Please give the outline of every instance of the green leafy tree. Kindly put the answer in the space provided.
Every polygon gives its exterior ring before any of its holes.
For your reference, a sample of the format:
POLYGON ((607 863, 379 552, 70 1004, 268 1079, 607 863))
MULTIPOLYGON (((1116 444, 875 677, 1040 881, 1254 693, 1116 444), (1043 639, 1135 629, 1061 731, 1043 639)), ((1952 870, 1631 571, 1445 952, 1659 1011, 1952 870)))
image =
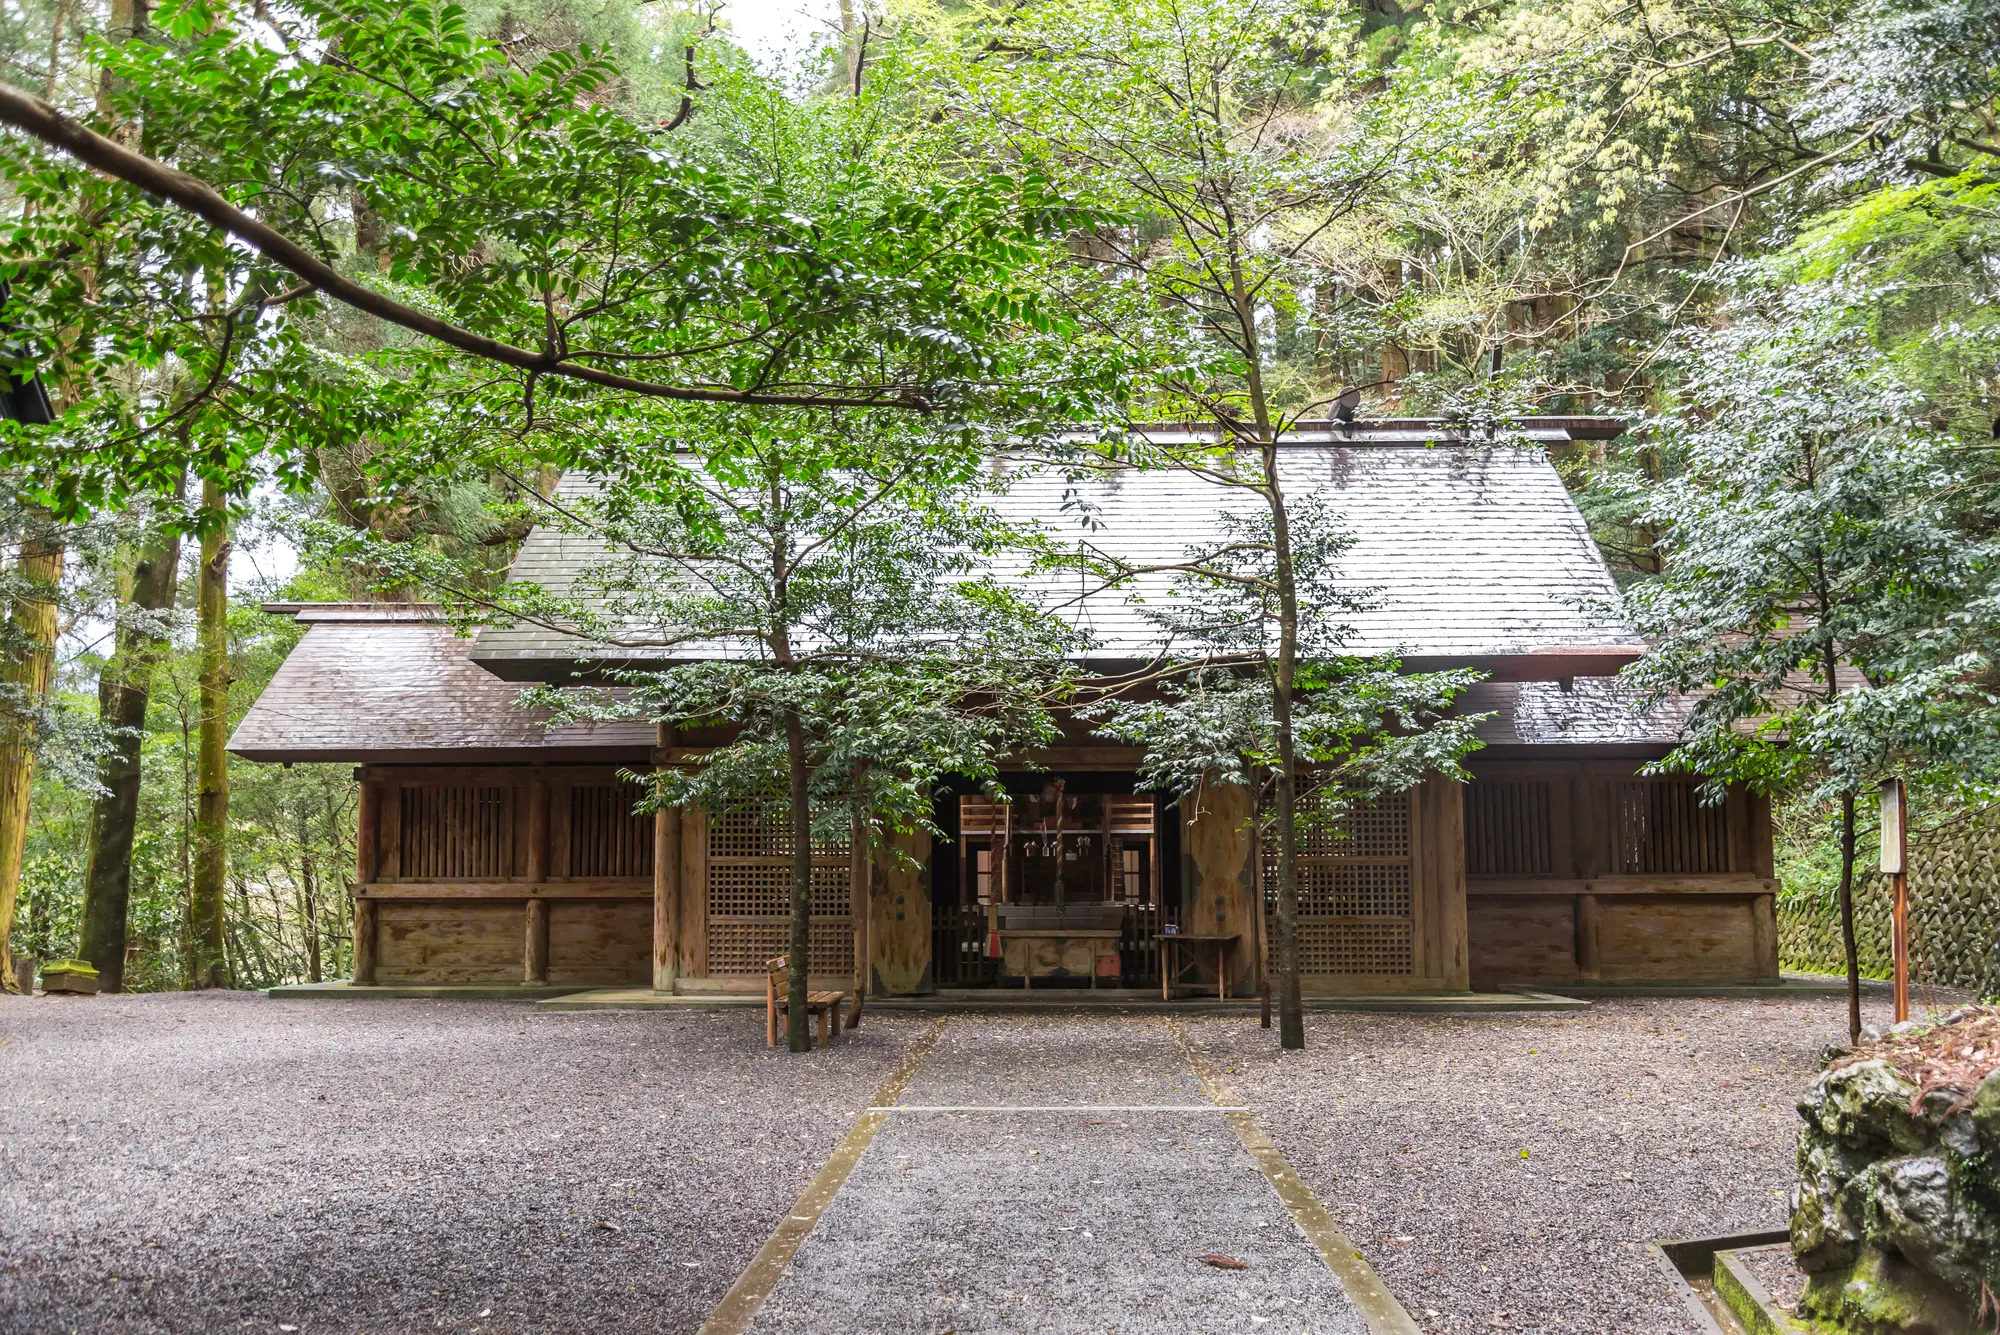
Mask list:
POLYGON ((1677 392, 1688 407, 1660 424, 1663 445, 1681 459, 1684 472, 1647 493, 1644 513, 1662 534, 1665 571, 1629 591, 1628 612, 1656 647, 1627 673, 1657 699, 1678 691, 1693 698, 1685 741, 1658 766, 1702 773, 1714 790, 1738 781, 1767 794, 1805 789, 1839 805, 1839 900, 1850 987, 1850 1029, 1858 1036, 1860 1019, 1853 909, 1857 795, 1868 785, 1896 773, 1954 781, 1995 774, 2000 727, 1988 621, 1972 614, 1991 594, 1994 553, 1990 541, 1968 533, 1967 494, 1947 437, 1924 421, 1922 399, 1897 380, 1841 293, 1805 288, 1750 290, 1732 304, 1727 326, 1687 340, 1677 392))

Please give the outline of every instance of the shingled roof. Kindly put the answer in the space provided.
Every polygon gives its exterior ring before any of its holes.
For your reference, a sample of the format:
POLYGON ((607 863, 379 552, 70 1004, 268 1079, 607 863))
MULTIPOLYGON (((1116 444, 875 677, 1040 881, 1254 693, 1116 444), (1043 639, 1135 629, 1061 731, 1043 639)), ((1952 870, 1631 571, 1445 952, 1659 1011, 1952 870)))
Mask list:
POLYGON ((521 685, 500 680, 468 661, 474 640, 457 636, 432 608, 342 604, 268 604, 267 610, 291 613, 311 627, 237 727, 227 746, 232 753, 257 761, 484 761, 591 758, 603 761, 643 763, 649 758, 654 731, 642 723, 547 728, 546 716, 517 706, 521 685))
MULTIPOLYGON (((1348 617, 1352 652, 1397 655, 1412 668, 1477 665, 1498 679, 1541 680, 1609 674, 1640 655, 1644 645, 1612 612, 1616 588, 1579 512, 1542 446, 1615 435, 1622 425, 1609 419, 1547 419, 1514 436, 1514 443, 1460 439, 1431 422, 1378 423, 1353 431, 1333 425, 1286 438, 1280 471, 1290 494, 1323 497, 1352 533, 1353 543, 1339 564, 1349 586, 1373 595, 1375 609, 1348 617)), ((1183 472, 1113 469, 1080 485, 1050 472, 1016 477, 995 507, 1012 522, 1039 522, 1061 542, 1083 543, 1137 566, 1173 562, 1218 533, 1218 515, 1257 513, 1261 499, 1183 472)), ((543 679, 611 664, 662 661, 665 653, 596 644, 544 627, 521 624, 484 628, 470 658, 489 671, 512 680, 543 679)), ((1172 577, 1159 575, 1075 601, 1063 612, 1092 635, 1092 662, 1124 664, 1153 658, 1162 648, 1161 632, 1143 615, 1142 602, 1158 606, 1172 577)), ((524 542, 511 576, 567 595, 585 570, 606 558, 591 539, 539 528, 524 542)), ((580 496, 597 484, 574 476, 564 483, 565 495, 580 496)), ((1165 444, 1192 440, 1194 432, 1150 432, 1165 444)), ((1042 591, 1059 599, 1070 593, 1057 580, 1042 579, 1042 591)))
MULTIPOLYGON (((524 761, 645 764, 650 754, 651 728, 634 723, 548 729, 545 716, 516 704, 521 688, 483 671, 468 659, 473 645, 426 608, 272 604, 270 610, 292 613, 311 627, 239 726, 229 744, 231 752, 256 761, 350 761, 438 763, 524 761)), ((1495 748, 1627 747, 1659 754, 1676 743, 1687 709, 1680 703, 1640 712, 1629 689, 1608 678, 1580 678, 1566 682, 1480 682, 1461 699, 1465 712, 1493 714, 1477 728, 1482 741, 1495 748)))

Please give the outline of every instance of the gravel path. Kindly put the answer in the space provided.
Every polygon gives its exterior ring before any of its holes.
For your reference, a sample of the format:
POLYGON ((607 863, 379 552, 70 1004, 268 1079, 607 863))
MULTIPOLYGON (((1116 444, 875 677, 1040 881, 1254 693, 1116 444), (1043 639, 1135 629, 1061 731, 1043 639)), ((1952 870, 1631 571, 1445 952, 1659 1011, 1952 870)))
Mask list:
POLYGON ((520 1002, 282 1002, 242 994, 0 999, 0 1329, 14 1335, 214 1331, 668 1333, 697 1327, 927 1021, 878 1013, 832 1051, 797 1057, 765 1049, 761 1011, 539 1014, 520 1002))
POLYGON ((758 1315, 753 1335, 998 1335, 1156 1335, 1254 1331, 1267 1335, 1365 1335, 1366 1327, 1332 1272, 1297 1228, 1228 1123, 1213 1107, 1161 1020, 957 1018, 900 1099, 904 1106, 981 1110, 892 1114, 758 1315), (1205 1252, 1239 1260, 1248 1268, 1222 1270, 1200 1261, 1205 1252))
MULTIPOLYGON (((1783 1227, 1798 1119, 1793 1105, 1827 1043, 1845 1039, 1843 998, 1771 1000, 1636 999, 1599 1001, 1579 1014, 1468 1017, 1308 1015, 1308 1051, 1279 1057, 1274 1033, 1226 1021, 1191 1025, 1195 1039, 1230 1075, 1274 1140, 1426 1332, 1601 1332, 1605 1335, 1691 1335, 1696 1329, 1641 1244, 1651 1240, 1783 1227)), ((1864 1019, 1887 1024, 1887 1000, 1867 998, 1864 1019)))

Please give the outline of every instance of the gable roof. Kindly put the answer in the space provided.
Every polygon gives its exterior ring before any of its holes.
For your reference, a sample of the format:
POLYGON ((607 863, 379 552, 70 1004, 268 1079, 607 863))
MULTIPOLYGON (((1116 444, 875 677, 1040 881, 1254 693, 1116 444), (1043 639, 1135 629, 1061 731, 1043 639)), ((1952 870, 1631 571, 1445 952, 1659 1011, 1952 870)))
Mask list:
MULTIPOLYGON (((1280 474, 1289 494, 1322 497, 1354 539, 1338 564, 1346 583, 1373 596, 1374 609, 1343 618, 1353 630, 1347 646, 1357 654, 1398 656, 1413 670, 1459 665, 1480 666, 1498 679, 1541 680, 1608 674, 1641 655, 1643 644, 1615 615, 1616 586, 1580 514, 1542 447, 1580 437, 1616 435, 1622 424, 1603 419, 1551 419, 1516 436, 1526 445, 1454 438, 1433 422, 1378 423, 1351 431, 1333 425, 1287 438, 1280 452, 1280 474)), ((1079 484, 1049 472, 1016 476, 993 507, 1012 522, 1039 522, 1059 542, 1078 542, 1136 565, 1169 564, 1220 533, 1219 515, 1259 513, 1261 498, 1184 472, 1117 468, 1079 484)), ((1162 633, 1143 612, 1170 595, 1171 575, 1146 576, 1123 587, 1077 599, 1057 576, 1026 579, 1019 566, 999 569, 1055 601, 1095 641, 1086 661, 1109 668, 1151 660, 1164 648, 1162 633)), ((668 653, 599 644, 549 628, 520 624, 483 628, 469 659, 499 677, 524 681, 669 659, 668 653)), ((511 576, 568 596, 584 571, 606 559, 602 546, 585 537, 539 528, 527 537, 511 576)), ((1200 439, 1191 429, 1149 432, 1163 445, 1200 439)), ((596 484, 572 476, 560 494, 582 496, 596 484)))

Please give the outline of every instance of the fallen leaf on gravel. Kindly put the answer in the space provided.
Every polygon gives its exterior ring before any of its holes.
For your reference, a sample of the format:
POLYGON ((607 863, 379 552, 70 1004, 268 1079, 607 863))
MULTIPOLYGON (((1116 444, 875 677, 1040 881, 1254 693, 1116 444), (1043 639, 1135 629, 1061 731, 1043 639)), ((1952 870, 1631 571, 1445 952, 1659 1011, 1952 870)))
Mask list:
POLYGON ((1204 1253, 1199 1258, 1202 1262, 1216 1268, 1230 1270, 1245 1270, 1250 1268, 1248 1263, 1232 1256, 1216 1253, 1204 1253))
POLYGON ((1529 1150, 1524 1148, 1519 1153, 1519 1158, 1525 1160, 1529 1159, 1531 1155, 1529 1150))
POLYGON ((601 1220, 596 1222, 599 1228, 608 1231, 617 1232, 622 1231, 618 1224, 608 1221, 601 1220))

